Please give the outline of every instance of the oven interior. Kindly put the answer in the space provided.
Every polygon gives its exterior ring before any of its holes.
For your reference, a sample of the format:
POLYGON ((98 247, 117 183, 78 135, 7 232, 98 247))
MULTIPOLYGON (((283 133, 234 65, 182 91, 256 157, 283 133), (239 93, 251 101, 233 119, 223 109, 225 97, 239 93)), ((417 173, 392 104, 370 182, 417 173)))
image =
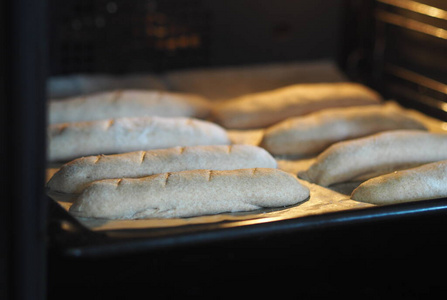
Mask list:
MULTIPOLYGON (((1 131, 12 145, 5 155, 22 162, 13 179, 5 175, 9 190, 17 195, 16 203, 6 203, 3 212, 14 211, 8 229, 20 235, 37 230, 37 236, 18 238, 4 233, 20 252, 6 256, 20 267, 11 281, 17 284, 4 293, 31 295, 18 291, 20 283, 32 284, 35 293, 57 299, 66 295, 123 298, 156 295, 162 298, 194 297, 221 298, 264 295, 318 297, 343 292, 371 298, 387 295, 414 298, 444 288, 442 278, 432 272, 434 266, 446 266, 443 258, 447 243, 444 238, 447 207, 445 199, 323 214, 295 219, 259 222, 248 221, 184 226, 180 228, 94 232, 86 228, 43 193, 39 185, 43 180, 45 165, 44 140, 35 140, 34 136, 44 137, 45 105, 34 102, 51 97, 64 97, 87 89, 108 88, 117 81, 104 81, 104 77, 122 78, 130 74, 158 79, 169 88, 187 88, 169 80, 169 75, 200 70, 241 70, 252 67, 279 65, 285 67, 295 64, 302 66, 336 66, 343 76, 374 88, 387 98, 447 122, 447 5, 438 1, 373 0, 301 1, 243 1, 155 0, 135 1, 81 0, 59 1, 49 0, 46 6, 20 1, 13 7, 1 7, 16 12, 8 21, 17 28, 26 28, 15 37, 5 34, 3 39, 12 43, 7 53, 13 55, 13 62, 3 60, 13 74, 2 87, 6 96, 14 96, 24 100, 9 106, 13 116, 3 115, 4 129, 14 124, 13 134, 1 131), (43 23, 35 30, 45 41, 42 52, 25 51, 14 55, 15 47, 43 45, 30 38, 30 44, 25 43, 32 24, 19 25, 14 21, 33 14, 32 9, 43 12, 31 20, 43 23), (29 91, 39 91, 31 96, 16 86, 24 81, 29 91), (31 189, 21 188, 18 179, 31 182, 31 189), (40 149, 30 154, 25 150, 16 150, 24 146, 40 149), (22 261, 23 257, 39 259, 44 263, 22 261), (35 66, 31 72, 23 72, 24 66, 35 66), (85 85, 86 79, 95 82, 94 86, 85 85), (36 59, 26 63, 25 55, 36 59), (38 250, 31 254, 30 243, 38 250), (31 130, 33 123, 41 126, 31 130), (37 225, 29 232, 31 223, 37 225), (33 116, 36 109, 41 116, 33 116)), ((224 82, 220 90, 236 91, 235 82, 224 82)), ((122 87, 139 84, 133 81, 122 87)), ((318 80, 318 75, 306 79, 318 80)))

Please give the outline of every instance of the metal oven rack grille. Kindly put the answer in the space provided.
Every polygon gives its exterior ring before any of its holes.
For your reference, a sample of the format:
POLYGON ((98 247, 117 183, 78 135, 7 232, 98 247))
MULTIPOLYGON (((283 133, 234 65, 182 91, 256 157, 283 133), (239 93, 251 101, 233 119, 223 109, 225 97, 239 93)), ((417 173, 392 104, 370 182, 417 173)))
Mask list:
POLYGON ((384 93, 400 99, 409 106, 413 106, 420 110, 445 120, 447 119, 447 8, 446 2, 438 1, 424 1, 378 0, 373 14, 375 21, 375 36, 376 42, 374 52, 375 75, 384 93))
POLYGON ((351 77, 360 79, 378 90, 387 97, 397 100, 402 104, 419 110, 443 120, 447 119, 447 49, 447 6, 445 2, 425 0, 418 1, 406 0, 381 0, 361 1, 351 0, 348 6, 347 20, 345 30, 345 49, 341 63, 344 69, 351 77))

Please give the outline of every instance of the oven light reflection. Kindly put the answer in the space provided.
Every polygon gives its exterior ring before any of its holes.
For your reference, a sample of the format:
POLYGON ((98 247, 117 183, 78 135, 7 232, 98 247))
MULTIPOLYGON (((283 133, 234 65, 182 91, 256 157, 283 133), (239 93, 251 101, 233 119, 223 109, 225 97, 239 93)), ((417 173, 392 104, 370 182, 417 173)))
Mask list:
POLYGON ((380 2, 398 7, 402 8, 421 14, 436 18, 443 19, 447 20, 447 11, 428 5, 416 2, 417 1, 395 0, 379 0, 379 2, 380 2))
POLYGON ((241 221, 231 222, 227 224, 223 224, 222 228, 223 227, 227 227, 226 225, 228 225, 228 227, 241 226, 244 225, 251 225, 265 223, 281 220, 284 218, 276 217, 269 217, 267 218, 260 218, 245 220, 241 221))

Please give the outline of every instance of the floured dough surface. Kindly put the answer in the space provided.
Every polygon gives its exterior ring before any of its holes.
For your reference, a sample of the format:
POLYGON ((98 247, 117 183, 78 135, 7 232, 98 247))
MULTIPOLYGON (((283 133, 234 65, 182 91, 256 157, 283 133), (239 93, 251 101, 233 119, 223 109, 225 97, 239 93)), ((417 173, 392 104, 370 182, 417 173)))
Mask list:
POLYGON ((299 177, 308 181, 324 186, 328 186, 337 183, 359 180, 364 180, 395 171, 433 162, 447 159, 447 134, 443 133, 435 133, 416 130, 396 130, 376 134, 362 138, 335 143, 320 154, 309 168, 305 171, 299 173, 299 177))
POLYGON ((129 178, 142 177, 162 173, 199 169, 226 170, 252 168, 277 168, 277 162, 267 151, 262 148, 250 145, 212 145, 206 146, 176 147, 172 148, 133 152, 111 155, 90 156, 77 159, 63 165, 52 177, 46 186, 52 191, 67 193, 80 193, 87 185, 96 180, 127 177, 129 178))
POLYGON ((294 155, 303 157, 320 153, 329 146, 337 142, 362 137, 376 133, 389 130, 408 129, 414 129, 427 130, 426 125, 422 122, 408 114, 406 110, 397 106, 392 103, 382 105, 349 107, 326 109, 303 116, 290 118, 266 129, 262 141, 260 145, 274 155, 294 155))
POLYGON ((351 198, 355 200, 379 205, 399 203, 442 198, 447 196, 447 161, 440 161, 409 169, 395 172, 370 179, 359 185, 352 193, 351 198))
POLYGON ((58 123, 88 121, 129 117, 151 116, 168 117, 184 117, 205 118, 208 114, 210 110, 210 104, 205 98, 195 95, 153 90, 118 90, 113 91, 97 93, 55 101, 50 101, 48 106, 49 116, 49 121, 51 124, 58 123))
POLYGON ((48 161, 65 161, 84 156, 103 154, 111 154, 144 150, 168 148, 179 146, 214 145, 227 145, 231 143, 226 131, 214 123, 192 118, 133 117, 97 121, 53 124, 48 127, 48 161))
POLYGON ((213 107, 211 112, 213 120, 225 127, 231 129, 242 129, 265 128, 290 117, 302 115, 317 111, 326 108, 381 104, 382 99, 379 94, 363 85, 353 83, 345 82, 343 83, 327 83, 301 84, 293 85, 269 91, 245 95, 232 99, 224 101, 213 107))
POLYGON ((70 212, 76 216, 111 219, 125 219, 181 217, 188 217, 201 215, 253 210, 263 207, 278 207, 292 205, 305 200, 309 197, 309 189, 303 185, 291 174, 277 169, 263 168, 245 169, 220 171, 210 170, 197 170, 158 174, 142 178, 128 179, 107 179, 94 182, 84 190, 70 208, 70 212))

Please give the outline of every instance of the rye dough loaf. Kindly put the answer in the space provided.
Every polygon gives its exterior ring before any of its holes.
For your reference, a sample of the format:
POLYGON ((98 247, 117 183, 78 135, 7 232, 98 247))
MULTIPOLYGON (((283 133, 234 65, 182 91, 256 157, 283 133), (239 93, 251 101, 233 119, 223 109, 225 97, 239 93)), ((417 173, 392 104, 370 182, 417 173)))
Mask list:
POLYGON ((410 169, 399 171, 369 179, 358 186, 352 193, 351 198, 358 201, 381 205, 433 199, 447 197, 447 161, 439 161, 410 169))
POLYGON ((447 159, 447 134, 443 133, 435 133, 416 130, 396 130, 376 134, 361 138, 348 141, 339 142, 332 145, 320 154, 307 170, 299 173, 299 177, 313 183, 323 186, 328 186, 338 183, 352 181, 361 181, 398 170, 406 169, 424 164, 447 159))
POLYGON ((202 97, 191 94, 185 94, 151 90, 120 90, 118 91, 97 93, 84 96, 49 102, 49 123, 53 124, 58 123, 88 121, 128 117, 152 116, 169 117, 184 117, 205 118, 208 114, 210 109, 210 105, 208 101, 202 97))
POLYGON ((122 118, 98 121, 53 124, 48 127, 48 161, 65 161, 84 156, 103 154, 112 154, 144 150, 169 148, 177 146, 218 145, 230 145, 230 140, 225 130, 214 123, 191 118, 136 117, 137 118, 122 118))
POLYGON ((252 168, 277 168, 276 160, 263 148, 250 145, 230 145, 228 146, 196 146, 131 152, 120 154, 82 157, 65 164, 57 171, 49 181, 47 185, 50 191, 66 193, 80 193, 87 185, 96 180, 127 177, 129 178, 142 177, 162 173, 199 169, 226 170, 252 168))
POLYGON ((327 108, 380 104, 382 99, 379 94, 363 85, 352 83, 314 83, 312 84, 299 84, 285 87, 265 92, 250 94, 221 102, 213 107, 211 114, 214 121, 229 129, 245 129, 264 128, 284 120, 290 117, 299 116, 327 108))
POLYGON ((423 123, 407 114, 406 110, 399 107, 393 104, 387 104, 383 105, 351 107, 326 109, 303 116, 290 118, 266 129, 260 146, 264 148, 274 155, 287 155, 306 156, 318 154, 332 144, 337 142, 361 137, 384 131, 403 129, 414 129, 427 130, 423 123))
POLYGON ((212 170, 193 170, 169 173, 164 173, 141 178, 106 179, 94 182, 85 189, 75 201, 69 210, 74 216, 110 219, 131 219, 181 217, 188 217, 227 212, 249 211, 265 207, 280 207, 294 204, 306 200, 309 196, 309 189, 303 185, 291 174, 277 169, 261 168, 229 170, 220 171, 212 170))

